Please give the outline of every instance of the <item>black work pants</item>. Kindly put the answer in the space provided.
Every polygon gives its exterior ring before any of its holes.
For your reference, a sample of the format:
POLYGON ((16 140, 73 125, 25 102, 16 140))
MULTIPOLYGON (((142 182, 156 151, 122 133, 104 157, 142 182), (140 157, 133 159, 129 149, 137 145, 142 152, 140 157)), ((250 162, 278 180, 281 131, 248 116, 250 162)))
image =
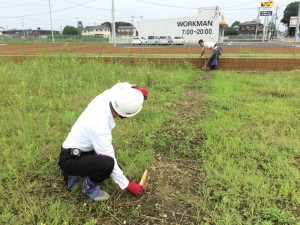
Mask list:
POLYGON ((65 178, 66 179, 68 175, 75 176, 88 176, 90 181, 96 184, 98 184, 105 180, 109 178, 113 170, 114 166, 114 160, 112 157, 104 155, 97 155, 95 151, 85 152, 81 152, 80 157, 72 156, 70 149, 61 148, 61 151, 58 164, 62 170, 65 178))

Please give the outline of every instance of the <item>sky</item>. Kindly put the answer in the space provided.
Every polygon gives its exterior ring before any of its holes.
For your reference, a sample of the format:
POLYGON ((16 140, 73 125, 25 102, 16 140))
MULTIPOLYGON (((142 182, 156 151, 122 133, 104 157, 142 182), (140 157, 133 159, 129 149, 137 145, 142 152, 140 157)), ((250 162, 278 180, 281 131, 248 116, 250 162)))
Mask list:
MULTIPOLYGON (((137 28, 139 21, 144 20, 167 19, 173 18, 190 17, 196 16, 198 12, 196 8, 207 7, 212 7, 219 6, 224 15, 226 22, 230 25, 236 20, 241 22, 250 21, 257 18, 258 12, 258 7, 262 4, 260 0, 206 0, 115 0, 115 15, 116 21, 123 21, 133 23, 137 28)), ((50 0, 52 13, 53 29, 61 32, 65 25, 77 26, 77 21, 82 21, 83 26, 88 26, 99 25, 104 22, 111 21, 111 16, 112 0, 50 0)), ((49 11, 49 0, 0 0, 0 27, 7 29, 35 29, 39 27, 42 29, 51 29, 50 15, 49 11)), ((280 30, 284 30, 284 26, 280 24, 285 7, 290 3, 297 0, 274 0, 274 12, 278 6, 278 18, 277 22, 280 30)), ((260 17, 261 21, 265 18, 260 17)))

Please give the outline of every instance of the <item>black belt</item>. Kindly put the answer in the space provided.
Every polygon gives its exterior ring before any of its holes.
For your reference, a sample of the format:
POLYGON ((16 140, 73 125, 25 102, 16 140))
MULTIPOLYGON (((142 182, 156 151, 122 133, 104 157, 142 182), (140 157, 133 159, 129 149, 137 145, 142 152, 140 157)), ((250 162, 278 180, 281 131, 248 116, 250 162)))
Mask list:
POLYGON ((72 148, 66 149, 62 147, 61 149, 62 153, 69 154, 70 154, 76 157, 80 157, 81 152, 82 152, 81 150, 76 148, 72 148))

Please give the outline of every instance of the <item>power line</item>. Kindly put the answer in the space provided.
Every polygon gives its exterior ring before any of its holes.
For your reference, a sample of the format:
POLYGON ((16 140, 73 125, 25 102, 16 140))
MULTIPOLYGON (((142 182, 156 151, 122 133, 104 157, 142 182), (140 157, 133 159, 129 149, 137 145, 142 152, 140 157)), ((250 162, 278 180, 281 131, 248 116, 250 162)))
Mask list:
MULTIPOLYGON (((255 2, 257 2, 257 0, 253 0, 255 1, 248 2, 244 4, 240 4, 242 2, 237 2, 240 3, 238 5, 239 7, 244 6, 251 4, 255 2)), ((222 9, 228 9, 226 7, 222 9)), ((228 7, 229 9, 233 7, 228 7)), ((222 7, 221 6, 221 8, 222 8, 222 7)))
MULTIPOLYGON (((199 9, 197 6, 197 8, 187 7, 178 6, 174 5, 164 4, 152 2, 147 1, 143 0, 136 0, 136 1, 148 4, 156 5, 161 6, 176 8, 189 9, 194 9, 192 10, 199 9)), ((222 8, 222 5, 221 8, 223 10, 235 10, 244 9, 242 10, 247 9, 257 9, 255 8, 232 8, 230 7, 226 8, 222 8)), ((243 6, 248 5, 254 2, 257 2, 257 0, 253 0, 255 1, 248 2, 242 5, 238 5, 240 6, 243 6)), ((225 6, 227 5, 231 5, 229 4, 225 4, 225 6)), ((206 10, 204 9, 206 8, 202 9, 202 10, 206 10)), ((241 2, 240 0, 239 4, 241 2)))
MULTIPOLYGON (((27 17, 39 15, 44 15, 49 13, 49 11, 41 13, 27 15, 12 17, 0 16, 0 18, 18 18, 27 17)), ((57 12, 63 11, 73 8, 78 7, 78 5, 74 5, 76 6, 72 6, 64 8, 57 10, 52 11, 52 13, 57 12)), ((91 0, 89 1, 82 4, 86 4, 94 1, 96 0, 91 0)))
POLYGON ((48 0, 40 0, 42 1, 30 2, 32 3, 18 4, 10 6, 4 6, 0 7, 1 8, 13 8, 21 6, 31 5, 43 2, 46 2, 48 0))
POLYGON ((128 16, 131 17, 133 15, 128 14, 118 10, 115 10, 115 11, 128 16))
MULTIPOLYGON (((240 7, 240 5, 243 1, 244 0, 236 1, 236 0, 230 3, 225 3, 224 5, 220 5, 220 7, 222 7, 226 6, 227 8, 227 6, 231 7, 231 5, 235 5, 236 7, 237 3, 240 7)), ((257 2, 257 0, 254 1, 257 2)), ((247 3, 245 4, 250 4, 248 3, 247 3)), ((245 0, 247 1, 249 0, 245 0)))
MULTIPOLYGON (((72 3, 76 5, 81 6, 87 8, 95 9, 100 10, 106 10, 110 11, 110 9, 107 9, 95 7, 88 6, 83 4, 74 2, 70 0, 64 0, 64 1, 72 3)), ((92 2, 96 0, 91 0, 93 1, 89 1, 92 2)))
POLYGON ((237 10, 250 10, 257 9, 257 7, 253 7, 255 8, 231 8, 225 9, 221 8, 222 11, 226 11, 237 10))
POLYGON ((178 8, 189 9, 194 9, 192 10, 197 9, 199 8, 196 8, 186 7, 171 5, 158 3, 152 2, 141 0, 136 0, 136 1, 148 4, 163 6, 167 7, 178 8))

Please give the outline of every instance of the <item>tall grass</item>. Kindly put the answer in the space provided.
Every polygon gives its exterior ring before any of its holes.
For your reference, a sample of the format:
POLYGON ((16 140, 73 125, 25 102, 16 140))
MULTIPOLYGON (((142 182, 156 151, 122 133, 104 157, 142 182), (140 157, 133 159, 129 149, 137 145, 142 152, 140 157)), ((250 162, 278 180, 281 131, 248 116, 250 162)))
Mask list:
MULTIPOLYGON (((193 177, 193 184, 183 184, 174 195, 174 202, 182 200, 190 205, 199 221, 209 224, 298 224, 300 212, 299 170, 300 122, 299 86, 300 76, 295 72, 257 74, 259 73, 215 72, 210 79, 200 82, 198 73, 189 65, 168 67, 160 65, 139 64, 133 65, 115 64, 105 64, 100 61, 83 62, 77 59, 63 58, 59 60, 42 57, 16 64, 10 61, 0 61, 0 130, 1 134, 0 181, 0 224, 98 224, 102 217, 120 216, 121 209, 114 209, 112 202, 99 203, 90 201, 81 192, 69 194, 63 185, 57 162, 61 144, 79 115, 96 95, 120 81, 127 81, 145 87, 149 90, 149 98, 145 103, 143 110, 134 118, 117 121, 117 125, 113 132, 113 142, 120 165, 131 180, 138 180, 144 169, 154 163, 154 155, 162 151, 174 159, 189 155, 192 151, 196 151, 194 162, 201 161, 199 165, 192 165, 200 175, 193 177), (188 89, 192 93, 205 92, 206 115, 201 120, 193 118, 193 111, 189 109, 180 109, 181 100, 187 101, 190 95, 184 95, 188 89), (184 191, 190 186, 195 189, 184 191)), ((120 196, 120 189, 109 179, 102 188, 110 193, 114 200, 120 196)), ((136 204, 126 206, 132 211, 133 222, 136 218, 136 204)))
POLYGON ((299 102, 300 92, 299 84, 300 80, 300 75, 296 73, 275 73, 257 74, 226 72, 217 72, 211 80, 204 85, 203 89, 207 94, 206 100, 210 110, 206 117, 200 124, 203 134, 206 138, 202 148, 198 153, 204 163, 200 166, 207 175, 199 186, 199 193, 205 200, 207 204, 200 202, 196 206, 204 213, 210 215, 213 224, 299 224, 300 206, 300 191, 299 187, 300 173, 300 165, 296 158, 299 154, 300 140, 300 106, 299 102))
MULTIPOLYGON (((93 61, 84 63, 78 60, 64 58, 57 60, 42 57, 37 59, 16 64, 10 61, 0 61, 0 113, 1 129, 0 186, 0 223, 7 224, 85 224, 97 224, 97 219, 112 212, 108 207, 110 203, 96 203, 88 201, 83 195, 71 195, 64 189, 57 163, 60 147, 77 118, 93 98, 101 92, 119 82, 127 81, 147 88, 149 92, 149 99, 145 103, 142 113, 132 119, 118 120, 117 125, 113 132, 113 142, 120 165, 131 180, 139 180, 143 170, 154 160, 153 137, 165 121, 172 117, 173 112, 168 109, 166 102, 171 103, 181 96, 185 84, 194 71, 190 66, 182 67, 171 67, 151 66, 147 64, 138 64, 133 66, 121 64, 105 64, 100 61, 93 61)), ((118 193, 119 189, 110 179, 104 188, 113 195, 118 193)))

